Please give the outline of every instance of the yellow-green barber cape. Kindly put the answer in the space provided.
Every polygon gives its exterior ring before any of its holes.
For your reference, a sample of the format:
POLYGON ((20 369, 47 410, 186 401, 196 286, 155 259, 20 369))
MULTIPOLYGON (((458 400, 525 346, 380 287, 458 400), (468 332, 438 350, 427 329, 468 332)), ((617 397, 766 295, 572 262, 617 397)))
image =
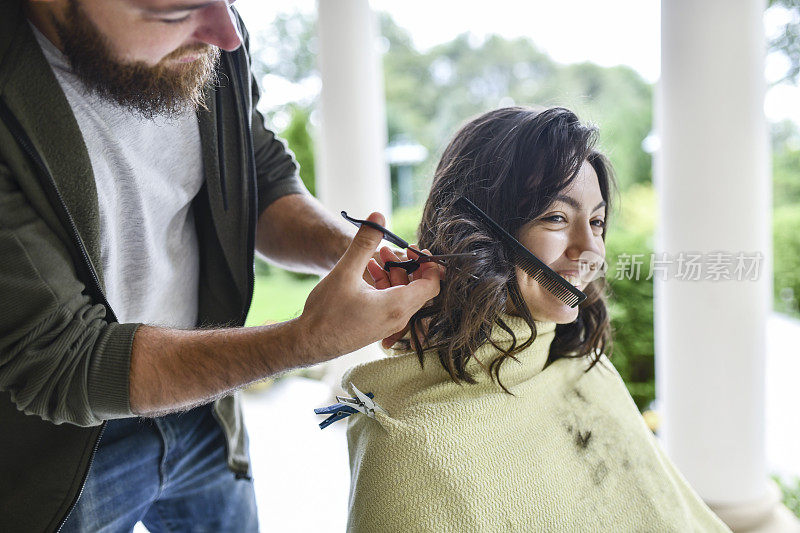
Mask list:
MULTIPOLYGON (((616 370, 606 358, 587 373, 589 359, 561 359, 543 369, 556 328, 554 323, 537 323, 538 336, 530 347, 502 365, 500 378, 514 395, 506 394, 475 362, 473 366, 478 384, 454 384, 433 353, 427 353, 423 369, 414 353, 391 352, 388 357, 352 368, 343 378, 345 389, 352 382, 360 391, 374 393, 374 399, 388 414, 377 413, 375 420, 359 413, 348 418, 348 436, 351 470, 348 531, 357 533, 438 532, 643 532, 664 533, 730 531, 701 500, 667 458, 642 419, 616 370)), ((521 342, 531 335, 521 318, 503 316, 521 342)), ((487 365, 498 352, 488 344, 477 352, 476 358, 487 365)), ((510 335, 496 326, 492 339, 499 343, 510 343, 510 335)))

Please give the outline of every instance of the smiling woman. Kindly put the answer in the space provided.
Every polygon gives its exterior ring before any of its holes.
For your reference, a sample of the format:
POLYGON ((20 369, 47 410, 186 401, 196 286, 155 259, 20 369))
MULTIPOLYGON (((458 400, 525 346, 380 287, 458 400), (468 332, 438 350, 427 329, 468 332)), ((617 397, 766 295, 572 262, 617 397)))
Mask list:
POLYGON ((352 474, 348 531, 707 531, 728 531, 679 474, 657 444, 607 356, 611 337, 606 309, 604 277, 582 279, 580 262, 588 256, 598 265, 603 262, 607 215, 613 188, 612 170, 605 157, 593 148, 596 128, 582 124, 570 110, 514 107, 491 111, 469 122, 455 136, 441 157, 419 229, 419 246, 437 254, 473 252, 476 259, 462 262, 443 277, 440 293, 412 318, 410 338, 396 345, 386 358, 355 367, 344 377, 343 386, 371 393, 381 412, 349 418, 348 439, 352 474), (461 209, 460 197, 469 199, 551 268, 579 285, 588 297, 575 310, 557 299, 511 262, 509 252, 472 213, 461 209))
MULTIPOLYGON (((528 249, 578 289, 584 288, 585 283, 595 281, 587 276, 582 276, 586 270, 581 264, 581 259, 588 256, 602 259, 605 255, 604 231, 607 205, 596 171, 588 162, 583 162, 574 180, 562 195, 558 195, 544 215, 528 222, 519 231, 519 240, 528 249), (596 207, 590 207, 596 202, 596 207)), ((578 309, 565 306, 522 270, 517 267, 516 274, 522 295, 534 319, 542 321, 549 319, 557 323, 571 323, 578 317, 578 309)))
MULTIPOLYGON (((505 312, 522 317, 535 337, 535 321, 558 323, 550 361, 569 354, 598 356, 610 350, 609 322, 605 304, 605 279, 601 277, 583 286, 579 278, 581 259, 590 256, 602 261, 605 251, 605 224, 613 182, 611 167, 604 156, 593 149, 596 129, 581 124, 573 113, 563 108, 541 110, 513 107, 489 112, 461 128, 445 151, 438 166, 419 230, 419 245, 436 253, 477 252, 482 260, 464 266, 463 273, 449 272, 439 296, 412 318, 412 343, 421 359, 424 349, 437 347, 440 358, 454 379, 471 382, 466 368, 472 354, 487 340, 495 324, 502 327, 505 312), (573 280, 588 297, 579 308, 570 307, 548 292, 521 269, 514 267, 501 243, 454 202, 463 194, 529 249, 551 269, 573 280)), ((490 363, 498 379, 501 362, 530 343, 515 346, 490 363)))

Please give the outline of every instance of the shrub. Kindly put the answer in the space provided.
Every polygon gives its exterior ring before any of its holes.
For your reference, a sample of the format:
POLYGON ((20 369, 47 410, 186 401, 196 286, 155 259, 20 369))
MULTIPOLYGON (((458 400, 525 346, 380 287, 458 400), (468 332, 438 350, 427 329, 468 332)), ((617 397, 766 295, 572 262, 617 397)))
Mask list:
POLYGON ((646 409, 655 397, 653 280, 647 280, 650 267, 650 258, 653 251, 653 237, 656 219, 655 210, 655 192, 650 185, 633 185, 626 190, 618 207, 612 215, 606 243, 606 256, 609 266, 607 277, 610 287, 609 310, 613 330, 614 346, 611 360, 624 380, 632 397, 640 410, 646 409), (637 257, 641 263, 638 274, 635 266, 637 257))
POLYGON ((412 244, 417 242, 417 229, 421 220, 423 207, 421 206, 403 207, 395 209, 392 214, 390 227, 391 231, 412 244))
POLYGON ((800 205, 787 205, 773 209, 773 256, 774 260, 773 269, 774 281, 775 309, 799 317, 797 303, 800 298, 800 272, 797 267, 800 256, 800 213, 800 205))

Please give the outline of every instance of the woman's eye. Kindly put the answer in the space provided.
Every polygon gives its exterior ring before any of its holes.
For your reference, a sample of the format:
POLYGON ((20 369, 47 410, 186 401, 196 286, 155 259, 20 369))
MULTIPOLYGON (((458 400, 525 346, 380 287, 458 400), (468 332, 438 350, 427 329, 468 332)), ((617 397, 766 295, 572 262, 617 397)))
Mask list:
MULTIPOLYGON (((543 217, 541 220, 546 222, 555 223, 562 223, 566 222, 566 218, 561 215, 552 215, 547 217, 543 217)), ((605 228, 605 221, 602 219, 591 220, 590 224, 596 227, 601 228, 605 228)))

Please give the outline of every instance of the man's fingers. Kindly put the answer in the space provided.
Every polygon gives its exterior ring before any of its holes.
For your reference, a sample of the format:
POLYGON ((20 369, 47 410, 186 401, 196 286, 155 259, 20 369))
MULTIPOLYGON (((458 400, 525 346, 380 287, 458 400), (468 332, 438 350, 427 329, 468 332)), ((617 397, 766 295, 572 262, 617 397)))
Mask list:
POLYGON ((363 278, 370 286, 375 287, 376 278, 370 271, 369 263, 373 263, 374 262, 378 265, 382 267, 382 260, 380 259, 380 255, 378 251, 376 251, 368 263, 367 267, 363 274, 363 278))
POLYGON ((406 260, 402 253, 398 250, 394 250, 384 245, 379 252, 381 260, 384 264, 388 261, 399 261, 406 260))
MULTIPOLYGON (((421 278, 412 281, 406 285, 393 286, 379 293, 381 297, 386 299, 387 305, 392 307, 398 318, 402 317, 406 321, 429 300, 433 298, 439 293, 440 287, 440 274, 438 269, 428 269, 421 278)), ((407 325, 404 323, 398 326, 398 329, 407 325)))
POLYGON ((444 279, 446 270, 444 266, 431 262, 426 263, 422 263, 419 269, 413 273, 410 277, 411 281, 412 280, 420 279, 426 277, 426 272, 433 270, 439 271, 438 272, 439 279, 444 279))
MULTIPOLYGON (((406 285, 409 280, 407 272, 403 269, 398 267, 394 267, 389 269, 388 275, 391 286, 406 285)), ((406 260, 404 255, 399 253, 386 247, 383 247, 380 252, 381 258, 385 263, 391 261, 397 262, 406 260)))
POLYGON ((391 285, 388 274, 384 270, 373 257, 367 264, 367 269, 373 280, 373 286, 377 289, 385 289, 391 287, 391 285))
MULTIPOLYGON (((431 262, 421 263, 420 267, 411 277, 411 279, 417 279, 424 278, 427 271, 431 269, 434 269, 438 271, 439 279, 444 279, 446 268, 441 264, 430 261, 431 262)), ((430 255, 432 255, 429 249, 424 249, 420 252, 430 255)), ((413 251, 415 252, 418 250, 414 249, 413 251)))
MULTIPOLYGON (((348 248, 339 261, 340 268, 345 271, 351 272, 355 275, 361 276, 369 260, 373 255, 378 245, 382 239, 382 233, 379 231, 366 225, 362 225, 354 237, 348 248)), ((382 225, 386 223, 382 214, 375 212, 368 216, 366 220, 382 225)))
POLYGON ((398 249, 393 248, 384 245, 373 256, 376 260, 379 265, 383 268, 385 261, 390 260, 405 260, 406 258, 405 254, 398 249))
POLYGON ((435 263, 423 263, 415 274, 415 279, 411 281, 407 287, 414 289, 410 296, 413 298, 419 298, 423 300, 419 307, 427 301, 435 297, 439 293, 441 280, 445 271, 444 267, 435 263))

